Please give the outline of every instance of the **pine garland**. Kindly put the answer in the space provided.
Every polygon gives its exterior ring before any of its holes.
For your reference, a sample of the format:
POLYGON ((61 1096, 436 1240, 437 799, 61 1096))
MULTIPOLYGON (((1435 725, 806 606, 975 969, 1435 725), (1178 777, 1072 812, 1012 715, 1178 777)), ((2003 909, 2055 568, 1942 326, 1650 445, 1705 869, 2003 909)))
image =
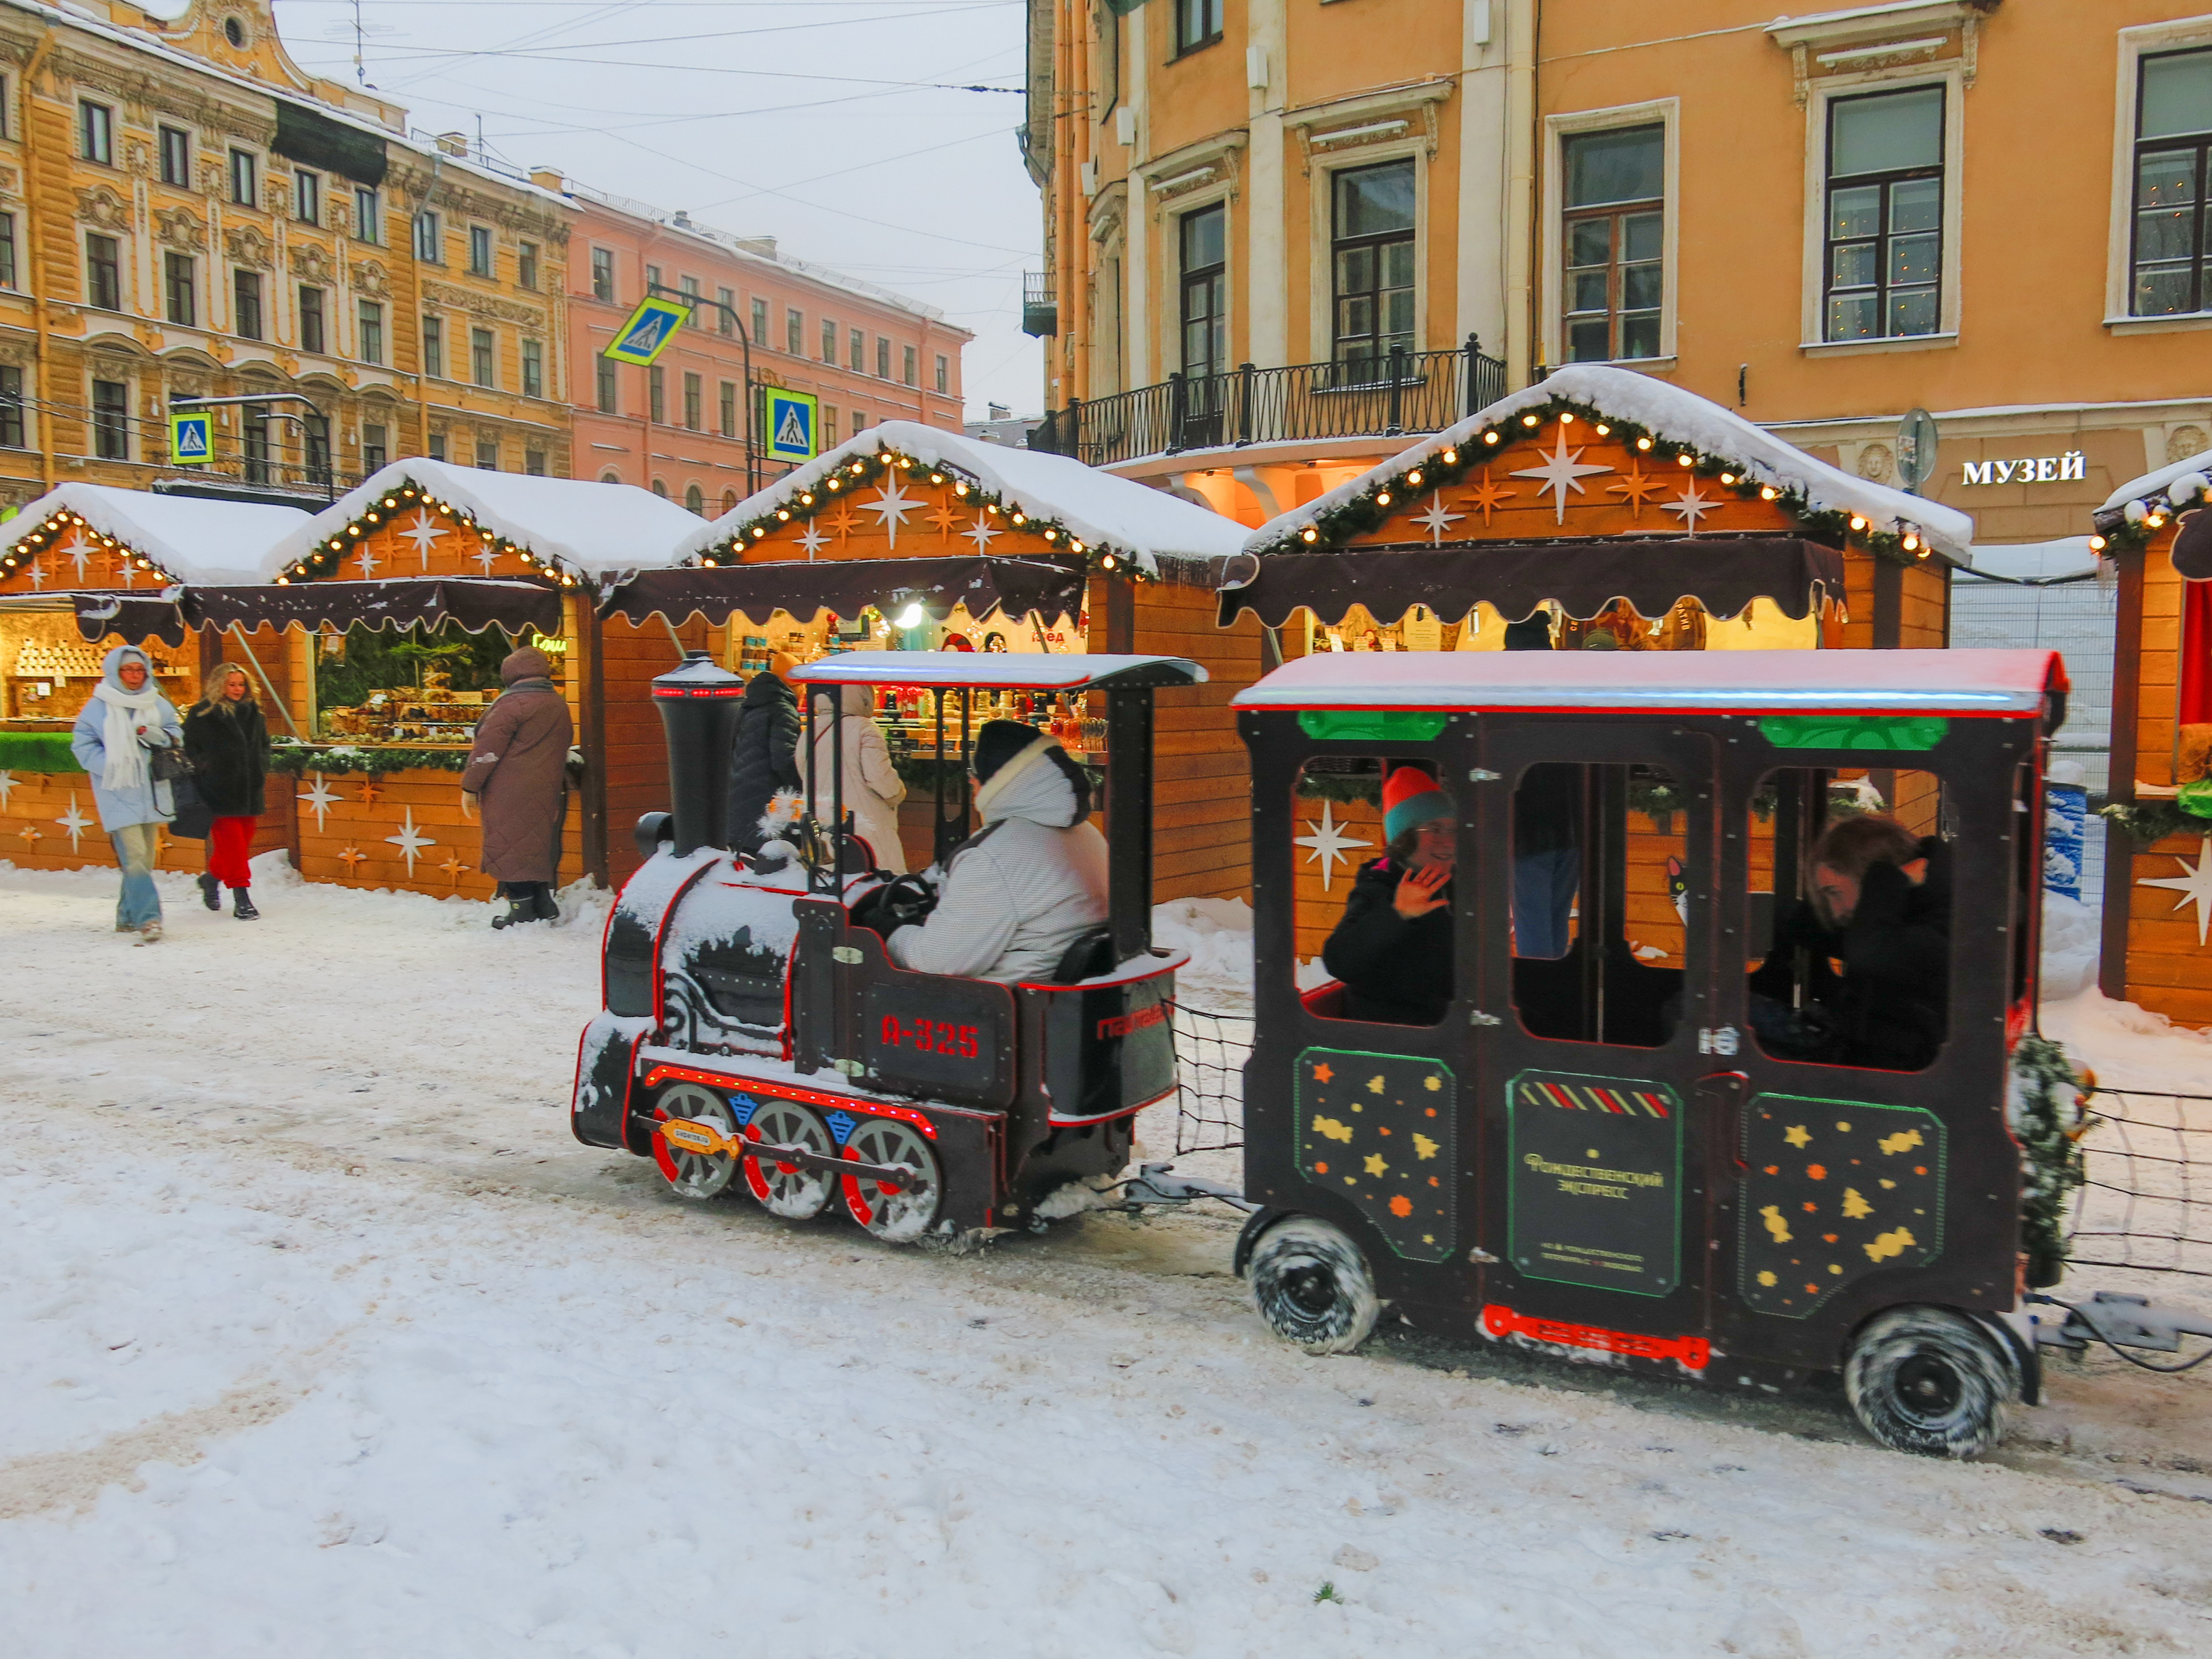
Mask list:
POLYGON ((2178 800, 2152 799, 2125 803, 2113 803, 2100 809, 2100 814, 2126 832, 2139 847, 2148 848, 2173 835, 2212 833, 2212 821, 2191 813, 2178 800))
POLYGON ((398 772, 420 770, 459 773, 466 769, 471 750, 465 747, 435 749, 384 748, 368 750, 343 744, 319 747, 291 741, 273 741, 270 749, 270 770, 296 777, 313 770, 328 775, 362 775, 379 776, 398 772))
POLYGON ((2059 1281, 2069 1250, 2064 1217, 2069 1195, 2086 1182, 2086 1160, 2080 1142, 2096 1120, 2086 1106, 2094 1089, 2094 1073, 2077 1075, 2059 1044, 2035 1034, 2023 1037, 2014 1050, 2012 1086, 2008 1103, 2011 1127, 2022 1149, 2023 1178, 2021 1199, 2022 1247, 2027 1256, 2027 1283, 2034 1288, 2047 1287, 2059 1281))

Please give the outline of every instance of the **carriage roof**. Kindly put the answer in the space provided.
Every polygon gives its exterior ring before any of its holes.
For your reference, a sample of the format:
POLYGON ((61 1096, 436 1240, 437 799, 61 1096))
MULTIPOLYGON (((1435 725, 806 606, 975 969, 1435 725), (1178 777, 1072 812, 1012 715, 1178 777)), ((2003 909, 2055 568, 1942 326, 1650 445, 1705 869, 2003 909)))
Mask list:
POLYGON ((1289 662, 1234 696, 1232 707, 1249 709, 1423 708, 2022 716, 2041 713, 2045 693, 2069 685, 2059 653, 2037 648, 1615 653, 1477 652, 1322 653, 1289 662))
POLYGON ((1166 656, 1109 653, 1038 653, 877 651, 846 653, 794 668, 790 678, 802 683, 876 684, 932 688, 977 688, 1069 692, 1094 689, 1180 686, 1202 683, 1209 678, 1205 668, 1192 660, 1166 656))

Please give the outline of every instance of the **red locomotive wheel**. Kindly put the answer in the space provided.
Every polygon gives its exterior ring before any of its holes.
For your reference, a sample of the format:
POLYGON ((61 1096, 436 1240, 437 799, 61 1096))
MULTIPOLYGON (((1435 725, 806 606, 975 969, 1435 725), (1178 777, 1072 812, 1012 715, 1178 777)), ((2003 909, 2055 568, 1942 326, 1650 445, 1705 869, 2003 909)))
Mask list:
MULTIPOLYGON (((698 1202, 724 1196, 736 1171, 737 1159, 727 1154, 702 1154, 672 1148, 658 1127, 651 1137, 654 1161, 677 1196, 698 1202)), ((727 1101, 720 1094, 697 1083, 674 1083, 659 1094, 653 1113, 659 1121, 687 1120, 708 1123, 726 1138, 738 1133, 734 1115, 727 1101)))
MULTIPOLYGON (((832 1176, 817 1168, 747 1154, 741 1161, 746 1188, 772 1213, 787 1219, 805 1220, 817 1215, 828 1205, 833 1192, 832 1176)), ((757 1110, 744 1128, 746 1142, 798 1146, 825 1157, 836 1157, 832 1139, 821 1116, 804 1105, 781 1100, 767 1102, 757 1110)))
POLYGON ((912 1174, 896 1190, 873 1178, 846 1174, 841 1177, 846 1205, 854 1219, 877 1237, 898 1243, 920 1238, 934 1221, 941 1201, 942 1185, 938 1161, 927 1139, 915 1128, 892 1119, 869 1119, 854 1130, 844 1152, 847 1158, 878 1166, 902 1166, 912 1174))

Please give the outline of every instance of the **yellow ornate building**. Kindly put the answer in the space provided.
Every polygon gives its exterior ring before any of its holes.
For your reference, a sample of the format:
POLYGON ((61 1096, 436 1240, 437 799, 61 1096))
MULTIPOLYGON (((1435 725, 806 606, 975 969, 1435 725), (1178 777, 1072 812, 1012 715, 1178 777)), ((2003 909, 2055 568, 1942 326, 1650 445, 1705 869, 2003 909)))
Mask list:
POLYGON ((204 471, 244 483, 339 490, 395 456, 425 453, 465 463, 566 476, 570 467, 563 301, 571 210, 556 192, 480 165, 457 137, 414 142, 399 106, 301 70, 279 40, 268 0, 196 0, 173 21, 99 0, 70 9, 0 0, 0 500, 20 502, 62 481, 147 487, 158 477, 204 471), (218 409, 212 468, 171 466, 166 415, 172 398, 269 398, 218 409))

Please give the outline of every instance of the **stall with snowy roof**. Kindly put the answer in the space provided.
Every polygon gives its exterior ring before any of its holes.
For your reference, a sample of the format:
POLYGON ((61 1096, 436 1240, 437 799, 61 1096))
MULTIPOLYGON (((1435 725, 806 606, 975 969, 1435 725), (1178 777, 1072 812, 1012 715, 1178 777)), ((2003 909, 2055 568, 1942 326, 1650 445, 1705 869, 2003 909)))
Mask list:
MULTIPOLYGON (((98 825, 89 785, 70 750, 70 728, 99 680, 101 659, 110 647, 130 643, 146 651, 161 693, 181 710, 198 697, 203 672, 227 656, 274 671, 273 696, 286 672, 271 650, 276 638, 185 623, 176 601, 184 583, 260 583, 268 580, 275 544, 308 518, 301 509, 69 483, 33 501, 0 529, 0 856, 24 867, 63 868, 113 864, 111 846, 98 825)), ((172 844, 163 840, 162 867, 198 869, 204 852, 198 843, 172 844)), ((255 851, 286 844, 282 812, 264 820, 255 851)))
POLYGON ((476 721, 500 690, 499 662, 519 644, 544 651, 570 706, 585 764, 568 799, 560 867, 562 878, 606 875, 604 740, 596 597, 600 583, 623 571, 666 562, 678 538, 699 521, 679 507, 636 487, 494 472, 412 457, 387 465, 322 513, 298 526, 272 550, 272 582, 255 589, 192 590, 183 598, 188 613, 235 617, 281 630, 289 671, 286 719, 304 742, 280 752, 280 764, 298 775, 295 860, 307 879, 483 897, 494 886, 476 867, 480 835, 453 777, 465 764, 476 721))
POLYGON ((2110 841, 2105 865, 2100 982, 2106 995, 2126 999, 2192 1026, 2212 1027, 2212 451, 2134 479, 2116 490, 2095 514, 2092 547, 2118 580, 2110 757, 2110 841))
MULTIPOLYGON (((1161 898, 1242 894, 1246 884, 1246 769, 1226 697, 1263 672, 1256 624, 1216 629, 1212 588, 1246 532, 1194 504, 1053 455, 988 444, 916 422, 888 422, 867 428, 689 534, 678 544, 677 565, 610 586, 602 603, 608 677, 641 695, 610 700, 610 814, 615 819, 665 805, 665 761, 642 688, 686 650, 703 649, 731 671, 758 672, 777 651, 806 660, 850 649, 1170 654, 1201 663, 1209 680, 1161 692, 1157 726, 1155 893, 1161 898)), ((873 688, 878 715, 910 789, 900 826, 909 859, 927 862, 938 756, 957 744, 938 732, 937 694, 921 685, 873 688)), ((1006 690, 986 696, 973 714, 1029 720, 1054 731, 1069 750, 1104 766, 1103 710, 1093 697, 1006 690)))
MULTIPOLYGON (((1649 376, 1602 366, 1576 366, 1499 401, 1251 533, 1220 597, 1221 620, 1253 615, 1273 632, 1286 660, 1315 652, 1498 650, 1516 623, 1516 641, 1562 649, 1690 650, 1942 647, 1948 642, 1948 568, 1969 558, 1972 521, 1953 509, 1843 473, 1712 403, 1649 376)), ((1299 878, 1312 889, 1301 948, 1317 952, 1350 866, 1380 851, 1379 779, 1310 782, 1312 853, 1299 878)), ((1644 949, 1679 960, 1680 929, 1670 893, 1681 854, 1679 803, 1656 789, 1636 848, 1633 916, 1644 949)), ((1878 769, 1867 785, 1909 817, 1933 804, 1894 801, 1896 781, 1878 769)))

